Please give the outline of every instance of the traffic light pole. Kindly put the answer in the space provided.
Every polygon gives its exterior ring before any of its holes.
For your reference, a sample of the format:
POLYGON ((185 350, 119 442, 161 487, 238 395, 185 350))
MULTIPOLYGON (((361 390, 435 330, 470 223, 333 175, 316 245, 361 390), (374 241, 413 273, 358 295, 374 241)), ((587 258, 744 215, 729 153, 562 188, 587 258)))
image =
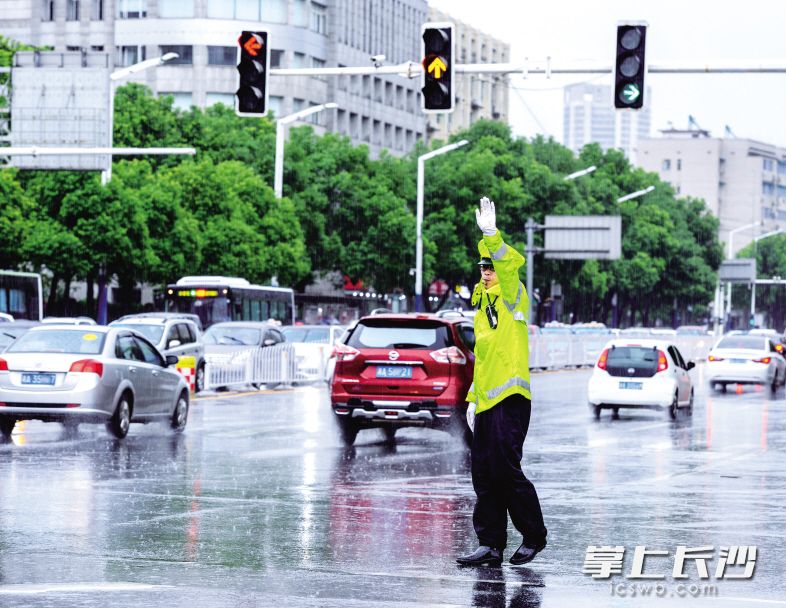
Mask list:
MULTIPOLYGON (((538 61, 518 63, 478 64, 456 64, 453 69, 459 73, 495 73, 527 76, 533 74, 544 75, 548 78, 553 74, 611 74, 614 70, 613 66, 606 64, 599 64, 594 66, 565 64, 553 66, 550 58, 538 61)), ((410 61, 398 65, 373 67, 287 68, 270 69, 271 76, 313 76, 394 74, 411 79, 420 76, 423 71, 422 64, 410 61)), ((646 71, 650 74, 709 74, 732 73, 745 74, 768 73, 786 73, 786 59, 768 63, 757 63, 744 65, 720 64, 673 65, 665 64, 657 65, 649 64, 646 71)))

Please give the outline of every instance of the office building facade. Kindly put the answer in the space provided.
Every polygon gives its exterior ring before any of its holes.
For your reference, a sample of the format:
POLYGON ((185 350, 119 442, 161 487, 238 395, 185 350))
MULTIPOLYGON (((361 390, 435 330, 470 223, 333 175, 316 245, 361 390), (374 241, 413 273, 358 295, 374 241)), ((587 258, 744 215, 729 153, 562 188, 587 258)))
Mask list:
MULTIPOLYGON (((218 102, 234 107, 234 92, 237 87, 237 40, 241 30, 264 30, 269 32, 271 68, 308 68, 371 65, 370 56, 385 54, 388 64, 419 60, 421 27, 429 15, 426 0, 5 0, 0 18, 0 29, 6 37, 30 44, 51 46, 55 51, 102 51, 114 54, 118 68, 170 52, 179 53, 179 58, 162 66, 130 76, 127 80, 144 83, 158 95, 172 95, 176 107, 206 107, 218 102)), ((419 79, 408 79, 396 75, 338 76, 269 76, 270 109, 279 117, 322 102, 337 102, 340 108, 309 116, 317 131, 331 130, 349 136, 355 144, 367 144, 374 156, 385 149, 400 156, 426 136, 426 118, 420 110, 419 79)))
POLYGON ((663 137, 641 140, 638 163, 644 170, 657 172, 663 180, 671 184, 678 195, 704 198, 711 212, 720 219, 720 240, 728 244, 730 232, 736 228, 760 222, 760 226, 735 233, 732 243, 734 255, 756 236, 786 225, 786 148, 749 139, 735 138, 713 138, 707 131, 670 129, 662 132, 663 137))

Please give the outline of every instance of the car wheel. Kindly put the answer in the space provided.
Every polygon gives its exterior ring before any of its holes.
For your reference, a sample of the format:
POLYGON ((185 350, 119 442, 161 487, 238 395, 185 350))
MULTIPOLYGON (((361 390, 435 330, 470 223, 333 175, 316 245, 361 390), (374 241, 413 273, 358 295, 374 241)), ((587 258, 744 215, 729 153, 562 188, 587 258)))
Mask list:
POLYGON ((356 423, 350 419, 342 417, 343 418, 337 418, 337 422, 342 443, 346 446, 352 446, 354 443, 358 433, 359 429, 356 423))
POLYGON ((187 393, 184 390, 179 397, 172 416, 170 425, 172 430, 177 433, 182 432, 186 427, 189 409, 189 401, 187 393))
POLYGON ((203 363, 197 367, 195 381, 195 392, 198 393, 205 391, 205 364, 203 363))
POLYGON ((590 410, 592 415, 595 420, 600 420, 601 410, 602 409, 600 405, 589 404, 590 410))
POLYGON ((690 416, 693 414, 694 398, 694 392, 691 388, 691 392, 689 404, 686 410, 687 415, 690 416))
POLYGON ((776 372, 771 383, 770 388, 770 389, 773 394, 777 392, 779 385, 777 370, 776 372))
POLYGON ((0 436, 5 440, 10 440, 13 430, 16 424, 16 420, 12 418, 2 417, 0 420, 0 436))
POLYGON ((675 392, 674 398, 671 404, 668 408, 668 412, 670 420, 674 420, 677 418, 678 408, 678 396, 675 392))
POLYGON ((71 419, 63 421, 63 424, 66 436, 71 437, 77 437, 80 422, 71 419))
POLYGON ((619 409, 618 407, 614 407, 612 411, 612 419, 616 419, 615 420, 619 419, 619 409))
POLYGON ((721 393, 726 393, 727 391, 727 386, 725 383, 721 383, 720 385, 720 389, 719 389, 721 393))
POLYGON ((131 417, 131 399, 128 393, 124 393, 121 397, 117 405, 114 413, 107 425, 108 431, 117 438, 121 439, 126 437, 129 429, 131 417))

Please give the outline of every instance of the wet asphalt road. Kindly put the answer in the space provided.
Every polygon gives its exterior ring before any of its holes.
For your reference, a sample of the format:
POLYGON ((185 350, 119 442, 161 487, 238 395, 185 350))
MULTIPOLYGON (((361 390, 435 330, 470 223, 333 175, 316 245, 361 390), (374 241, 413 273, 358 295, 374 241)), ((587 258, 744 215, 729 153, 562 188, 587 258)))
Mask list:
MULTIPOLYGON (((225 606, 643 606, 786 606, 786 508, 786 395, 747 388, 740 394, 708 394, 701 364, 692 374, 698 393, 693 415, 671 422, 661 413, 622 410, 618 421, 605 412, 598 423, 591 419, 586 404, 587 370, 535 374, 533 418, 525 446, 524 469, 539 491, 549 534, 549 546, 529 567, 458 569, 452 559, 476 546, 470 517, 474 500, 466 451, 448 434, 415 428, 400 431, 394 445, 385 442, 380 431, 362 431, 354 449, 341 448, 329 411, 327 390, 309 387, 243 395, 201 398, 193 403, 187 433, 175 437, 162 427, 134 425, 125 441, 110 440, 102 427, 82 425, 76 436, 67 436, 60 425, 29 422, 16 429, 13 444, 0 445, 0 606, 170 607, 225 606), (721 545, 756 545, 759 551, 753 580, 699 580, 690 561, 687 581, 670 578, 677 545, 713 547, 715 558, 707 564, 713 576, 721 545), (588 545, 625 546, 624 571, 605 581, 581 573, 588 545), (663 581, 628 580, 636 545, 670 552, 646 558, 644 573, 667 575, 663 581), (634 584, 659 584, 664 597, 630 598, 634 584), (691 597, 708 585, 716 587, 712 597, 691 597)), ((519 543, 512 525, 506 558, 519 543)))

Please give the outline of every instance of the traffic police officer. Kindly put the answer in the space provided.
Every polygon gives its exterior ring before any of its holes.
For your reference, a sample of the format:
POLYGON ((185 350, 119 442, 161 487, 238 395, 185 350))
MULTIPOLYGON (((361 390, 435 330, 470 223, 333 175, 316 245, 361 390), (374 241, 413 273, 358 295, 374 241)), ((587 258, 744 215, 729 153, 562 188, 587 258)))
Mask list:
POLYGON ((473 553, 457 558, 459 565, 501 566, 503 551, 507 543, 507 513, 524 540, 509 561, 515 565, 528 563, 545 547, 547 534, 536 489, 521 470, 522 451, 530 420, 531 406, 527 318, 529 306, 528 294, 519 279, 518 270, 524 263, 523 257, 503 240, 496 228, 495 207, 493 202, 484 196, 476 213, 477 223, 483 233, 483 240, 479 243, 481 280, 475 287, 472 302, 478 308, 474 322, 476 340, 474 378, 467 399, 470 403, 468 418, 472 424, 472 410, 474 404, 474 425, 471 452, 471 473, 477 500, 473 515, 473 522, 480 546, 473 553))

